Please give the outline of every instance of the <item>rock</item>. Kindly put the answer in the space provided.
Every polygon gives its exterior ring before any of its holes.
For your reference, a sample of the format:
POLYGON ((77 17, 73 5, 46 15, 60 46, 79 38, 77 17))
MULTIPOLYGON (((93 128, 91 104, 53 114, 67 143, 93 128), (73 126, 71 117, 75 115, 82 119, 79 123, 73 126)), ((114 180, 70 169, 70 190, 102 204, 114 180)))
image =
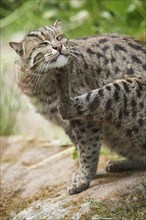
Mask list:
POLYGON ((79 194, 71 196, 68 195, 66 190, 67 186, 71 180, 71 176, 78 166, 78 161, 73 159, 72 154, 73 150, 73 146, 60 146, 47 140, 24 137, 1 137, 2 155, 1 161, 2 181, 2 199, 1 203, 2 219, 23 220, 21 219, 32 220, 82 220, 113 219, 138 219, 145 220, 146 210, 146 171, 137 172, 135 171, 111 174, 104 171, 105 162, 113 157, 118 157, 107 153, 101 155, 97 177, 92 182, 89 189, 79 194))
POLYGON ((51 203, 47 200, 38 201, 31 204, 31 206, 27 209, 24 210, 14 217, 13 216, 12 220, 32 219, 43 219, 56 220, 60 220, 60 216, 62 218, 66 217, 65 216, 69 211, 69 209, 67 208, 63 208, 63 204, 64 204, 62 201, 58 202, 56 201, 55 203, 51 203))

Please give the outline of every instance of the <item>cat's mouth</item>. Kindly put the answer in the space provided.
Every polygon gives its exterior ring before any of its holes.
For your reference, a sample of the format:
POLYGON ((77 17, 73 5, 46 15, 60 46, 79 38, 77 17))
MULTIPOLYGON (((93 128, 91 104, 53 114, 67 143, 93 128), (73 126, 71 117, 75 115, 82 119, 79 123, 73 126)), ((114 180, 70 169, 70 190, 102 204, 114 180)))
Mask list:
POLYGON ((69 54, 60 52, 60 53, 55 54, 51 59, 49 62, 48 68, 51 69, 52 68, 61 67, 67 64, 68 62, 69 54))
POLYGON ((65 54, 61 52, 58 54, 54 55, 54 56, 51 61, 51 62, 55 62, 59 56, 63 56, 68 57, 69 55, 70 54, 65 54))
POLYGON ((60 54, 56 59, 55 64, 56 62, 56 67, 61 67, 67 64, 68 62, 68 58, 69 56, 68 55, 60 54))

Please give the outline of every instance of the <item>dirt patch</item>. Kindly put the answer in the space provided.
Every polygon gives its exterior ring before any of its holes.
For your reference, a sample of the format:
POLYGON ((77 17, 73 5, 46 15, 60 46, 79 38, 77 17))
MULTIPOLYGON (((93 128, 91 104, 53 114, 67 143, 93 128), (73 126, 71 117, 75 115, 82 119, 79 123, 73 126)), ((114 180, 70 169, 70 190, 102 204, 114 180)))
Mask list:
POLYGON ((2 155, 1 162, 2 179, 1 200, 1 209, 2 219, 6 220, 11 219, 16 220, 20 220, 24 219, 29 220, 48 220, 95 220, 104 218, 125 220, 134 219, 145 220, 144 217, 146 213, 146 171, 134 172, 136 171, 111 174, 104 171, 105 162, 112 158, 118 157, 103 151, 100 158, 99 168, 97 173, 97 177, 93 180, 89 189, 79 194, 71 196, 68 195, 66 189, 71 180, 71 176, 78 166, 78 160, 74 160, 72 156, 73 148, 72 146, 59 146, 46 140, 40 139, 33 139, 21 137, 1 138, 2 155))

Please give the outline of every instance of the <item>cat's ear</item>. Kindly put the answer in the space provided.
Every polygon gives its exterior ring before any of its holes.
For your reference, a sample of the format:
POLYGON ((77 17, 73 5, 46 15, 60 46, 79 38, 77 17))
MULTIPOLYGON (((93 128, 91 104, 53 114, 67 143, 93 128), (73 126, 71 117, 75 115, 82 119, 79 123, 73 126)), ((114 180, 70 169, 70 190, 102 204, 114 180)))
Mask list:
POLYGON ((53 26, 56 28, 61 29, 61 22, 58 20, 56 20, 53 26))
POLYGON ((9 44, 15 51, 18 55, 22 56, 23 54, 23 50, 21 41, 20 43, 14 42, 10 42, 9 44))

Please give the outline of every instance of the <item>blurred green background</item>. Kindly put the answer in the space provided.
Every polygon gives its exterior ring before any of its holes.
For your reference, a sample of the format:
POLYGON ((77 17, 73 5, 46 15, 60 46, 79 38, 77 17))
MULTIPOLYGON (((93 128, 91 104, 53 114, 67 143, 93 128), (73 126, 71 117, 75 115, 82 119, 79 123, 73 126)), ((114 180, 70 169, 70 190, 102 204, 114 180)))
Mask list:
POLYGON ((146 0, 1 0, 0 8, 1 30, 1 75, 0 84, 1 94, 0 117, 0 135, 10 135, 16 133, 18 134, 43 135, 53 139, 61 138, 64 139, 62 131, 54 127, 50 129, 50 125, 40 117, 39 115, 35 114, 33 110, 29 110, 26 100, 20 93, 16 86, 15 79, 14 61, 16 56, 13 50, 9 47, 8 42, 12 40, 21 40, 23 36, 31 30, 47 25, 52 25, 56 19, 62 21, 62 27, 67 37, 72 38, 88 35, 93 35, 111 32, 109 33, 117 32, 135 37, 137 40, 146 41, 146 0))

